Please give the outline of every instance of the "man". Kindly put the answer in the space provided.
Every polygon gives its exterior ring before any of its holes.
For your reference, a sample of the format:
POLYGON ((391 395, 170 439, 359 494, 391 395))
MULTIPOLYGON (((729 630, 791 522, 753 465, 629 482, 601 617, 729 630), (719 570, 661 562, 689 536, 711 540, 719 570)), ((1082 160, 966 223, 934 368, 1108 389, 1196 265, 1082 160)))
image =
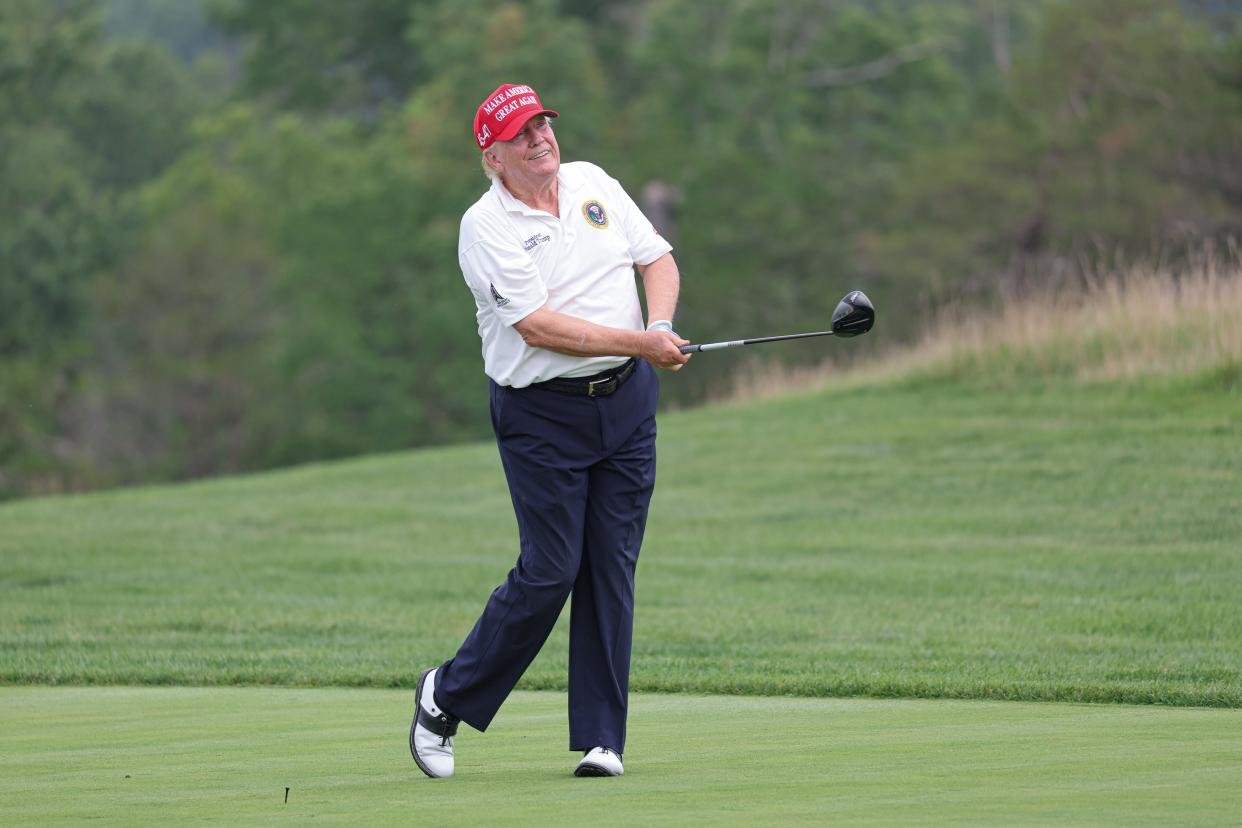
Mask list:
POLYGON ((453 738, 460 720, 483 732, 550 633, 570 592, 569 714, 570 749, 584 753, 574 772, 579 776, 615 776, 623 773, 635 569, 654 481, 658 381, 652 366, 678 371, 689 359, 671 325, 679 290, 679 273, 670 249, 617 182, 591 163, 562 163, 549 111, 530 86, 506 84, 495 90, 477 109, 473 129, 492 187, 462 217, 458 261, 475 300, 494 429, 519 526, 521 554, 505 582, 493 592, 479 620, 453 658, 420 676, 409 744, 416 763, 429 777, 451 777, 454 767, 453 738), (644 326, 633 273, 636 267, 643 281, 650 324, 644 326))

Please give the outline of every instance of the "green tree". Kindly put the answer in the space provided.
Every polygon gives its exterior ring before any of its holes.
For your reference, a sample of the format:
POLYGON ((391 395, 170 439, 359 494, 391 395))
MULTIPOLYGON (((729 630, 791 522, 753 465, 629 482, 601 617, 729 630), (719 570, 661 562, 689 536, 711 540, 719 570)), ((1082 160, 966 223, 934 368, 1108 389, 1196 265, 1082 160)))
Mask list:
POLYGON ((35 0, 19 0, 0 6, 0 497, 31 485, 38 488, 54 487, 59 465, 52 425, 55 413, 73 381, 71 361, 78 348, 82 283, 109 257, 111 200, 92 186, 91 157, 64 120, 80 106, 80 89, 92 81, 91 47, 96 33, 91 21, 72 7, 62 14, 35 0))
POLYGON ((191 65, 199 58, 231 50, 231 43, 224 33, 212 25, 207 13, 207 0, 100 0, 104 31, 110 37, 117 40, 146 42, 164 45, 184 63, 191 65))
MULTIPOLYGON (((684 276, 680 328, 699 338, 795 329, 820 330, 847 287, 878 288, 876 273, 861 266, 855 250, 885 209, 876 196, 914 144, 947 133, 970 109, 973 94, 961 58, 963 32, 974 23, 960 4, 890 3, 824 5, 812 2, 725 2, 711 15, 686 15, 684 5, 670 1, 650 5, 628 74, 641 81, 623 123, 641 125, 622 137, 640 171, 637 178, 661 178, 683 193, 676 242, 684 276)), ((682 384, 702 387, 721 381, 730 366, 703 361, 682 384)))
MULTIPOLYGON (((886 335, 912 329, 913 310, 931 299, 1024 284, 1106 252, 1163 256, 1242 231, 1242 14, 1234 3, 1163 0, 726 0, 700 7, 673 0, 370 0, 349 4, 286 0, 203 0, 245 50, 243 80, 227 110, 217 107, 222 75, 188 68, 148 42, 101 38, 98 12, 105 9, 112 34, 139 31, 143 8, 165 41, 203 7, 161 0, 8 1, 0 10, 0 493, 206 474, 483 436, 488 422, 472 305, 455 257, 459 216, 486 188, 468 126, 477 103, 499 82, 530 81, 562 116, 556 127, 565 159, 597 161, 641 201, 648 185, 659 185, 684 282, 678 328, 697 339, 821 326, 844 289, 862 286, 878 301, 886 335)), ((692 402, 726 379, 736 360, 704 360, 666 386, 669 398, 692 402)), ((819 359, 823 349, 792 346, 755 355, 765 359, 819 359)))
POLYGON ((129 238, 129 215, 118 208, 120 191, 159 171, 184 145, 184 128, 190 113, 182 105, 179 69, 159 48, 135 46, 111 47, 102 40, 94 7, 88 2, 43 3, 36 0, 12 0, 0 5, 0 497, 24 489, 47 490, 73 485, 63 414, 76 392, 84 346, 83 327, 89 313, 86 298, 91 280, 112 263, 129 238))
POLYGON ((274 294, 281 263, 271 243, 270 211, 250 178, 202 146, 184 156, 161 177, 144 188, 135 201, 143 223, 130 250, 92 285, 92 317, 85 330, 91 347, 83 361, 81 389, 70 410, 71 438, 79 468, 97 481, 115 483, 184 478, 239 471, 253 466, 253 457, 274 438, 271 422, 254 417, 278 390, 272 369, 273 333, 279 313, 274 294))
POLYGON ((408 44, 408 30, 421 0, 355 0, 345 3, 310 0, 211 0, 211 17, 221 28, 245 43, 245 89, 250 95, 271 97, 281 107, 318 112, 329 111, 358 115, 372 113, 383 104, 399 104, 421 79, 425 62, 408 44))
POLYGON ((262 458, 265 463, 337 456, 442 442, 484 433, 486 408, 475 404, 485 386, 475 367, 473 311, 455 268, 456 220, 444 205, 452 196, 436 188, 441 175, 424 177, 415 158, 430 148, 413 144, 403 119, 395 118, 376 133, 365 133, 345 121, 330 121, 317 125, 286 115, 262 130, 270 138, 252 143, 248 160, 273 203, 281 204, 275 232, 287 260, 279 295, 284 312, 279 330, 281 385, 301 419, 289 423, 262 458))
POLYGON ((1230 57, 1238 41, 1216 35, 1185 14, 1175 0, 1092 0, 1050 4, 1036 38, 1017 56, 1002 105, 978 113, 956 141, 921 146, 891 192, 895 218, 874 241, 877 265, 905 272, 939 292, 1021 286, 1052 272, 1121 254, 1130 258, 1183 256, 1187 249, 1242 230, 1242 206, 1237 185, 1242 147, 1242 112, 1237 81, 1230 81, 1230 57))
POLYGON ((291 429, 277 459, 342 454, 432 443, 487 434, 486 378, 481 371, 473 301, 462 279, 456 256, 458 223, 466 208, 490 185, 481 173, 469 126, 477 103, 501 81, 522 77, 574 113, 564 124, 567 146, 591 147, 604 119, 589 117, 606 98, 599 86, 602 76, 580 23, 556 26, 556 5, 471 0, 425 4, 416 10, 409 30, 413 49, 438 70, 435 78, 419 86, 402 110, 384 118, 377 129, 362 130, 338 120, 315 127, 300 119, 279 119, 275 126, 281 137, 264 145, 282 148, 269 171, 285 210, 281 246, 291 255, 287 301, 298 308, 287 331, 286 369, 300 408, 320 415, 303 430, 291 429), (579 68, 572 74, 559 70, 568 64, 579 68))

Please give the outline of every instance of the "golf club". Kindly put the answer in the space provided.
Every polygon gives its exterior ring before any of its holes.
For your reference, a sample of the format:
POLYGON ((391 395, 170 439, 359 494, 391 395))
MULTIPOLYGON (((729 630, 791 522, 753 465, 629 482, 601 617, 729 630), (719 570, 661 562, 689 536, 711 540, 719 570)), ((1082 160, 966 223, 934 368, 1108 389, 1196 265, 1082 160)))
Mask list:
POLYGON ((787 340, 823 336, 854 337, 868 332, 873 327, 875 315, 874 307, 865 294, 856 290, 847 294, 838 304, 832 315, 831 329, 827 331, 794 334, 682 346, 681 353, 690 353, 787 340))

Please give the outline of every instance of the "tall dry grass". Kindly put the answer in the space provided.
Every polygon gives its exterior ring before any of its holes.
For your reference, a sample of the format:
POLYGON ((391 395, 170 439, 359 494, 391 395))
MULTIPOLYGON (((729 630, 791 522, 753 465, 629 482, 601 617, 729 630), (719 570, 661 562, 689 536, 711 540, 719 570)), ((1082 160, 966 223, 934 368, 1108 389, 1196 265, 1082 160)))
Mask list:
MULTIPOLYGON (((788 369, 752 364, 742 369, 720 401, 751 399, 820 388, 831 383, 889 381, 924 376, 981 381, 999 385, 1039 379, 1058 379, 1078 382, 1125 381, 1145 377, 1220 373, 1222 380, 1238 385, 1242 376, 1242 259, 1206 258, 1180 270, 1138 265, 1129 271, 1081 276, 1077 285, 1041 294, 1004 300, 989 308, 950 305, 939 310, 916 343, 841 370, 827 364, 812 368, 788 369)), ((883 323, 883 308, 878 309, 878 325, 883 323)))

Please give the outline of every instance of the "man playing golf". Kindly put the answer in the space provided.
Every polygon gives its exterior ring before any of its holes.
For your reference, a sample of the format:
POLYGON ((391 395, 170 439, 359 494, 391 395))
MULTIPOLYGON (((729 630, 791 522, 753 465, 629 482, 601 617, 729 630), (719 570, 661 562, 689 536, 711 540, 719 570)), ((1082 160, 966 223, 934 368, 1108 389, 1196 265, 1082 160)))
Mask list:
POLYGON ((496 89, 477 109, 473 131, 492 187, 463 215, 459 240, 459 262, 474 299, 495 434, 519 526, 520 550, 516 565, 490 597, 479 620, 453 657, 420 676, 409 743, 415 762, 430 777, 448 777, 454 772, 454 735, 460 720, 483 732, 540 649, 571 593, 568 699, 570 749, 584 754, 574 773, 579 776, 615 776, 623 773, 635 571, 655 476, 657 377, 652 366, 677 371, 691 358, 678 348, 689 343, 671 331, 680 278, 668 244, 652 227, 617 181, 587 161, 562 164, 549 110, 530 86, 506 84, 496 89), (644 325, 633 269, 643 278, 649 324, 644 325))

